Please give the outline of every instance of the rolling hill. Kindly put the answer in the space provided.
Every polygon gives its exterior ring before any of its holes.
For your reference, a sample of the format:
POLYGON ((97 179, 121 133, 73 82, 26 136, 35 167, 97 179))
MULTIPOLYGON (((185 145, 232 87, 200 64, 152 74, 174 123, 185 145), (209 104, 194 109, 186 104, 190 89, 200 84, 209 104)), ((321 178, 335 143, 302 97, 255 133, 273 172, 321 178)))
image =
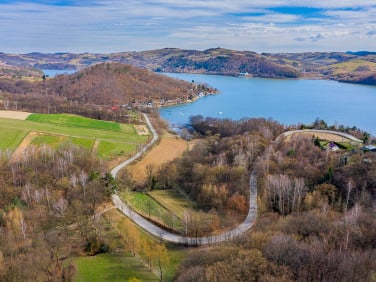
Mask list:
POLYGON ((187 50, 175 48, 160 49, 136 52, 124 52, 105 54, 98 54, 86 53, 80 54, 64 53, 46 54, 40 53, 18 54, 10 54, 0 53, 0 62, 7 65, 31 67, 41 69, 83 69, 93 65, 108 62, 124 63, 153 71, 197 73, 228 75, 237 75, 247 72, 249 76, 271 78, 309 78, 332 79, 340 81, 369 84, 375 84, 375 80, 371 78, 376 74, 373 68, 367 68, 368 64, 376 63, 376 52, 317 52, 295 53, 257 53, 249 51, 242 51, 219 48, 208 49, 203 51, 195 50, 187 50), (353 65, 362 62, 357 69, 344 68, 340 75, 332 69, 337 69, 343 64, 353 65))
POLYGON ((151 71, 120 63, 104 63, 95 65, 70 75, 59 75, 53 78, 47 78, 36 80, 14 78, 12 77, 0 78, 0 107, 6 110, 20 110, 43 113, 74 113, 101 119, 113 119, 116 115, 119 119, 120 113, 116 114, 112 107, 116 105, 115 110, 120 110, 121 105, 126 109, 135 105, 147 105, 154 101, 185 100, 203 90, 206 87, 171 78, 151 71))

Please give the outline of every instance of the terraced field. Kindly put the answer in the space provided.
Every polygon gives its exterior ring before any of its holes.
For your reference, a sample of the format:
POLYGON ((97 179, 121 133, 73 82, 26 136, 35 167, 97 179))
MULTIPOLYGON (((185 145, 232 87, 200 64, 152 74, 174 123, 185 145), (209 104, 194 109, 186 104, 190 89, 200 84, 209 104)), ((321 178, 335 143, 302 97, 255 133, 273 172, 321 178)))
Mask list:
POLYGON ((75 115, 61 114, 31 114, 24 120, 20 120, 9 118, 0 118, 0 149, 7 149, 14 151, 21 145, 25 146, 32 145, 39 146, 43 143, 55 148, 67 142, 70 142, 90 150, 94 150, 102 158, 109 160, 125 157, 135 152, 140 144, 144 144, 148 140, 149 136, 138 135, 133 125, 123 124, 116 123, 91 119, 75 115))

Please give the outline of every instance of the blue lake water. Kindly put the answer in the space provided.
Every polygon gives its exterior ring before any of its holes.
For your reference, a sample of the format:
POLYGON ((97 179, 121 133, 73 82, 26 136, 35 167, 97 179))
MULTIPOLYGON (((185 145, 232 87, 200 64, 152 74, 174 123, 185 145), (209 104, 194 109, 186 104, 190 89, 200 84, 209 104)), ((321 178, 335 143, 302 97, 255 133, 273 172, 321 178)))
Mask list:
POLYGON ((78 70, 42 70, 46 76, 53 77, 57 76, 55 75, 64 74, 70 74, 75 72, 78 70))
POLYGON ((356 126, 376 136, 376 122, 374 117, 376 104, 376 86, 371 86, 343 83, 327 80, 285 80, 250 78, 242 78, 222 76, 191 74, 183 74, 167 73, 168 76, 198 83, 206 83, 222 92, 217 95, 210 96, 200 99, 193 103, 164 108, 160 109, 160 116, 174 125, 183 125, 188 122, 190 116, 199 114, 205 116, 236 119, 258 117, 271 118, 285 125, 293 125, 303 123, 312 123, 318 118, 325 120, 330 125, 356 126))

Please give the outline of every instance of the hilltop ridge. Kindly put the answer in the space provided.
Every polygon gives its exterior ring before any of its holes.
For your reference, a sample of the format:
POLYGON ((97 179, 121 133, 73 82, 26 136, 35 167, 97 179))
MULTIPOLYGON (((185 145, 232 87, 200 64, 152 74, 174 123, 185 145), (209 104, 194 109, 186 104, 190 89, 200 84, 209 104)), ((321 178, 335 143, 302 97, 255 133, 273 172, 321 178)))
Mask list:
POLYGON ((27 54, 10 54, 0 53, 0 62, 7 65, 18 66, 40 69, 83 69, 89 66, 105 62, 115 62, 128 64, 153 71, 195 73, 226 75, 236 76, 243 73, 253 77, 276 78, 307 78, 330 79, 346 82, 368 84, 376 84, 375 76, 376 72, 376 52, 363 51, 355 52, 316 52, 294 53, 258 53, 250 51, 244 51, 232 50, 218 47, 205 50, 188 50, 176 48, 167 48, 154 50, 122 52, 106 54, 82 53, 83 54, 64 53, 46 54, 35 52, 27 54))
POLYGON ((182 103, 211 90, 206 86, 192 83, 172 78, 130 65, 119 63, 104 63, 97 64, 72 74, 66 75, 59 75, 53 78, 40 77, 39 80, 23 79, 16 77, 6 77, 0 78, 0 107, 6 110, 20 110, 43 113, 75 113, 91 117, 112 119, 123 115, 118 112, 123 109, 138 108, 156 103, 160 104, 165 103, 182 103))

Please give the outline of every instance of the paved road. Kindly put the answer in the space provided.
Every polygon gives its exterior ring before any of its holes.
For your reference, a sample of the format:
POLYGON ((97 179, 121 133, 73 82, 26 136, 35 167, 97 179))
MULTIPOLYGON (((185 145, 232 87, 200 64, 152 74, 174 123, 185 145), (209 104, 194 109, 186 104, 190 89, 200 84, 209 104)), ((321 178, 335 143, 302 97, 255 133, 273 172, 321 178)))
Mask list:
POLYGON ((146 152, 158 139, 159 138, 157 133, 153 127, 147 115, 145 114, 143 114, 143 115, 148 126, 153 136, 152 140, 139 151, 132 157, 115 167, 111 172, 112 175, 115 179, 117 174, 121 169, 122 169, 137 159, 143 156, 146 152))
MULTIPOLYGON (((117 194, 112 194, 112 200, 116 208, 117 208, 124 214, 133 220, 138 225, 149 233, 166 241, 192 246, 202 245, 222 242, 241 235, 251 228, 257 216, 257 178, 254 172, 251 173, 249 187, 250 187, 249 208, 248 214, 244 221, 235 228, 227 232, 215 236, 201 237, 187 237, 175 234, 162 229, 156 225, 144 218, 134 211, 133 211, 131 207, 124 203, 117 194)), ((152 125, 146 114, 143 115, 149 128, 153 135, 152 140, 134 156, 114 168, 111 172, 112 176, 116 178, 117 173, 123 168, 142 156, 158 139, 158 135, 152 125)))
POLYGON ((121 212, 133 220, 138 225, 151 234, 164 240, 170 242, 192 246, 202 245, 222 242, 240 236, 252 227, 257 215, 257 180, 256 175, 252 172, 250 179, 250 185, 249 210, 246 219, 239 225, 236 228, 224 233, 215 236, 201 237, 187 237, 169 232, 162 229, 141 216, 132 210, 129 206, 122 202, 118 195, 114 194, 112 196, 113 203, 121 212))
POLYGON ((351 141, 359 143, 363 143, 363 141, 351 135, 346 133, 328 130, 307 129, 302 129, 304 130, 293 130, 285 132, 281 134, 276 138, 276 142, 278 142, 280 138, 284 138, 288 136, 292 135, 296 133, 304 132, 315 133, 325 133, 337 135, 348 139, 351 141))

